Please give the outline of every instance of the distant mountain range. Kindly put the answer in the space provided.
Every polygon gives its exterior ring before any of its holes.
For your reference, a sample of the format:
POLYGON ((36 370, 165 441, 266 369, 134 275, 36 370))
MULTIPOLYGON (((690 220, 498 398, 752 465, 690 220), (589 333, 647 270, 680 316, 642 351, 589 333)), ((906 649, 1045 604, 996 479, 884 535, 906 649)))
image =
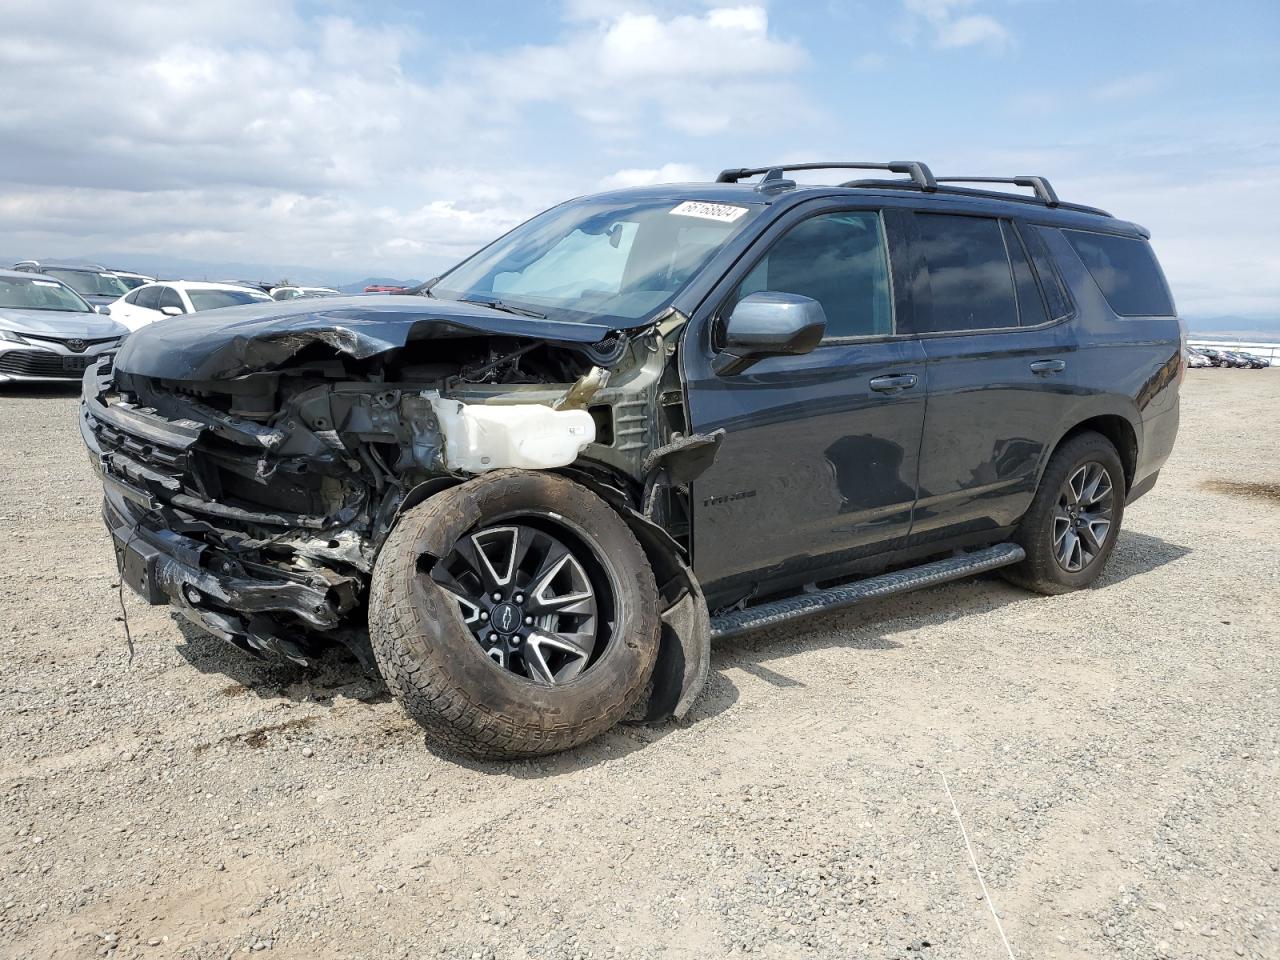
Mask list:
POLYGON ((1268 318, 1249 317, 1236 315, 1204 316, 1191 315, 1185 318, 1191 336, 1224 337, 1245 340, 1280 340, 1280 317, 1268 318))
POLYGON ((403 280, 386 277, 368 277, 351 283, 339 285, 335 288, 345 293, 363 293, 366 287, 375 285, 382 286, 393 286, 408 287, 415 286, 421 282, 417 280, 403 280))
MULTIPOLYGON (((361 271, 314 267, 301 265, 254 263, 249 262, 192 260, 163 255, 143 255, 123 253, 98 252, 86 255, 51 257, 47 259, 71 262, 87 262, 101 264, 109 268, 136 272, 165 279, 266 281, 273 282, 286 281, 301 285, 333 287, 348 292, 362 292, 366 285, 379 284, 411 286, 421 281, 367 276, 363 276, 361 271)), ((0 268, 5 268, 27 257, 0 257, 0 268)))

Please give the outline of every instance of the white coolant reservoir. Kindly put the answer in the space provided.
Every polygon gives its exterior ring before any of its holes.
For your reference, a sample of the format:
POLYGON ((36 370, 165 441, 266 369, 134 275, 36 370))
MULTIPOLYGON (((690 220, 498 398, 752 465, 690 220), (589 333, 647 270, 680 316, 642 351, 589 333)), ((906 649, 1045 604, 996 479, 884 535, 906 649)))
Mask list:
POLYGON ((557 410, 542 404, 487 405, 469 404, 441 397, 433 391, 426 393, 445 439, 445 458, 448 469, 461 472, 478 473, 501 468, 548 469, 570 465, 585 446, 595 440, 594 420, 586 410, 557 410))

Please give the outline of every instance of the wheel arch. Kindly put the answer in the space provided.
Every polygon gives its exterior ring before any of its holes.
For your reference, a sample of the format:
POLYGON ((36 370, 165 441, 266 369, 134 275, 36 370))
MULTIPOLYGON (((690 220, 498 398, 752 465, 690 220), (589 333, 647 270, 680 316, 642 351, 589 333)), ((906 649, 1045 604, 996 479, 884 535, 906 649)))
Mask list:
POLYGON ((1047 452, 1040 470, 1041 478, 1053 454, 1065 443, 1084 432, 1096 432, 1107 438, 1116 449, 1123 466, 1126 492, 1133 487, 1138 461, 1139 433, 1132 420, 1124 415, 1112 412, 1097 414, 1081 420, 1061 435, 1056 443, 1047 452))

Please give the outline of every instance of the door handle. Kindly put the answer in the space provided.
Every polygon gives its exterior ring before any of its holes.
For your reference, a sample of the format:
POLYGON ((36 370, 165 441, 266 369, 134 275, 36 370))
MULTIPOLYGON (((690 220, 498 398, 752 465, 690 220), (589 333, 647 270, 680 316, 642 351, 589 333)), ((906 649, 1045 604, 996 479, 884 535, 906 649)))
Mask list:
POLYGON ((874 377, 869 382, 870 388, 875 391, 885 393, 895 393, 915 386, 918 379, 915 374, 901 374, 874 377))
POLYGON ((1038 375, 1046 376, 1052 374, 1061 372, 1065 369, 1066 365, 1065 361, 1058 359, 1046 359, 1032 362, 1030 365, 1030 370, 1038 375))

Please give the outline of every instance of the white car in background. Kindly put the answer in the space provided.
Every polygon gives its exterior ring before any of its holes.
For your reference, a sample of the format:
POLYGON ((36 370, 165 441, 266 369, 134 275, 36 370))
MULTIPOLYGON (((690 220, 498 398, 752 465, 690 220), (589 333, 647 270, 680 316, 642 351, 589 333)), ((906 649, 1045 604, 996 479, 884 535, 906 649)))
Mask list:
POLYGON ((285 285, 274 287, 271 292, 271 299, 278 301, 282 301, 306 297, 319 297, 342 296, 341 291, 331 288, 308 286, 285 285))
POLYGON ((113 269, 109 271, 126 286, 130 290, 135 289, 143 284, 156 282, 157 278, 155 277, 132 272, 113 269))
POLYGON ((238 285, 195 281, 164 281, 142 285, 112 303, 107 308, 108 315, 133 331, 158 320, 217 308, 273 301, 266 293, 238 285))

